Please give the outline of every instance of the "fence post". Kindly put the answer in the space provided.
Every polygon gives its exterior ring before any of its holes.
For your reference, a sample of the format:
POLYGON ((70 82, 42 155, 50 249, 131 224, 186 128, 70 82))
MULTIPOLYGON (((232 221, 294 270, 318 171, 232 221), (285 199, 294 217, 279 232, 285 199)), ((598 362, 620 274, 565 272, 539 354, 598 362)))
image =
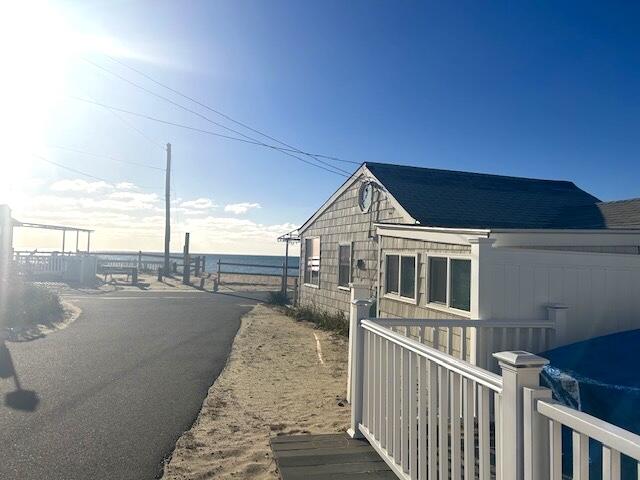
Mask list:
POLYGON ((349 404, 351 401, 351 374, 352 374, 353 342, 352 333, 354 328, 353 317, 353 302, 357 300, 368 300, 370 291, 368 287, 351 283, 350 286, 350 308, 348 354, 347 379, 347 393, 346 398, 349 404))
POLYGON ((286 296, 287 294, 287 287, 288 287, 286 283, 287 281, 286 268, 286 264, 283 260, 282 268, 281 289, 282 293, 286 296))
POLYGON ((184 257, 183 258, 183 278, 182 283, 186 285, 190 284, 190 280, 191 266, 189 251, 189 238, 190 234, 187 232, 185 235, 185 241, 183 253, 184 257))
POLYGON ((221 263, 220 259, 218 259, 217 266, 217 284, 220 285, 221 281, 221 263))
POLYGON ((294 284, 293 291, 294 289, 293 298, 293 305, 296 306, 298 305, 298 284, 299 280, 298 277, 294 277, 294 284))
POLYGON ((201 257, 196 255, 195 260, 194 275, 195 277, 199 277, 200 275, 200 267, 201 257))
POLYGON ((201 268, 202 274, 205 275, 206 273, 206 256, 204 255, 202 256, 201 257, 201 263, 202 261, 201 268))
POLYGON ((142 251, 139 251, 138 254, 138 258, 137 267, 140 272, 142 269, 142 251))
POLYGON ((552 399, 552 390, 542 387, 533 388, 527 387, 523 387, 524 429, 524 480, 548 480, 549 476, 549 420, 537 412, 537 401, 541 399, 548 400, 552 399))
POLYGON ((361 320, 367 318, 371 304, 370 300, 359 299, 351 300, 350 317, 350 327, 349 342, 352 360, 349 368, 351 384, 351 425, 347 432, 351 438, 364 438, 359 429, 362 420, 363 402, 364 340, 364 331, 360 323, 361 320))
POLYGON ((553 348, 567 343, 567 312, 568 306, 560 304, 551 304, 547 306, 548 320, 554 322, 555 326, 553 345, 553 348))
POLYGON ((500 417, 501 435, 500 445, 502 450, 499 455, 502 465, 497 465, 502 474, 500 478, 504 479, 523 480, 524 464, 524 422, 523 399, 523 387, 539 387, 539 378, 542 367, 550 362, 546 359, 524 351, 506 351, 492 354, 498 360, 502 373, 503 385, 500 417))

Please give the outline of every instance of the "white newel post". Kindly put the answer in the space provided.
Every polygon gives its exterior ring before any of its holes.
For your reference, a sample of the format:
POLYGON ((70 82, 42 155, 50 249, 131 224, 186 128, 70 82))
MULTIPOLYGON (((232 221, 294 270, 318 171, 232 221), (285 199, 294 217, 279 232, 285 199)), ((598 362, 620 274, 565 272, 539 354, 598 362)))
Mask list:
POLYGON ((349 330, 348 355, 347 378, 347 402, 351 404, 351 384, 352 362, 352 352, 353 338, 352 333, 354 329, 354 322, 355 306, 353 302, 356 300, 368 300, 370 297, 370 291, 368 287, 363 285, 358 285, 351 283, 350 286, 350 307, 349 330))
POLYGON ((367 318, 371 304, 370 300, 364 300, 360 299, 351 301, 350 343, 352 356, 351 369, 351 425, 347 432, 350 437, 355 438, 363 438, 358 426, 362 423, 363 401, 364 342, 364 332, 362 327, 360 321, 367 318))
POLYGON ((567 315, 568 306, 560 304, 552 304, 547 306, 548 321, 549 320, 555 323, 555 327, 553 347, 557 347, 566 344, 568 340, 567 315))
POLYGON ((507 351, 494 353, 493 357, 497 359, 502 372, 503 384, 501 407, 502 409, 500 422, 501 428, 501 443, 502 451, 500 455, 502 465, 495 468, 501 468, 502 474, 500 478, 504 479, 523 480, 524 464, 524 432, 523 387, 539 387, 539 376, 542 368, 550 362, 546 359, 524 351, 507 351))
POLYGON ((524 480, 548 480, 550 471, 549 458, 549 420, 545 417, 537 412, 537 400, 550 400, 552 397, 552 390, 542 387, 523 387, 524 443, 524 480))

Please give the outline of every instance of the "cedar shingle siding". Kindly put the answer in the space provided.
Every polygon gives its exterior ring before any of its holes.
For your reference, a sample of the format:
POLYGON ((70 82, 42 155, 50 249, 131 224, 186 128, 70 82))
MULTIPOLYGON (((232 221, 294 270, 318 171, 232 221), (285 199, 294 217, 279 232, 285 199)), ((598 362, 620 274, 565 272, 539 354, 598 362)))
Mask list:
POLYGON ((349 309, 349 291, 338 288, 338 248, 341 243, 352 243, 351 268, 351 282, 368 285, 375 294, 376 266, 378 244, 375 238, 374 222, 400 223, 404 220, 393 207, 383 191, 375 190, 372 207, 368 213, 362 213, 358 205, 358 193, 363 180, 359 180, 342 193, 301 235, 300 293, 299 298, 300 304, 313 305, 319 309, 334 313, 342 310, 347 316, 349 309), (304 285, 305 238, 320 237, 320 286, 316 288, 304 285), (358 260, 364 260, 364 269, 357 268, 358 260))

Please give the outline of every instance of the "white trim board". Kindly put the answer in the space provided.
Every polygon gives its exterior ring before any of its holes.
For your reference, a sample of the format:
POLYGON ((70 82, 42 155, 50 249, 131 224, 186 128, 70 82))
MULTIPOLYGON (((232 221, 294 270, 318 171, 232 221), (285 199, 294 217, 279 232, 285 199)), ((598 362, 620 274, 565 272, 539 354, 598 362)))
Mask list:
POLYGON ((385 194, 393 206, 407 223, 414 224, 418 223, 390 193, 378 179, 370 172, 365 163, 348 179, 342 185, 339 189, 335 191, 327 201, 298 229, 300 235, 323 213, 346 191, 355 183, 362 179, 369 180, 373 180, 385 194))

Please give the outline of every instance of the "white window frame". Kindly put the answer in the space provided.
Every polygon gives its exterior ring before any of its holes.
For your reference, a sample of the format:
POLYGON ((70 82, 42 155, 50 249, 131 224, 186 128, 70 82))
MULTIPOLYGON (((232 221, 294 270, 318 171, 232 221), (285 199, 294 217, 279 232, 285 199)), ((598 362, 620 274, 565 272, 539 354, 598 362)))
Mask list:
POLYGON ((304 245, 304 254, 305 254, 304 258, 303 281, 303 286, 318 289, 320 288, 320 276, 322 267, 321 260, 322 244, 320 236, 312 236, 310 237, 305 237, 304 240, 305 244, 304 245), (319 246, 319 252, 318 259, 319 263, 318 278, 318 284, 308 283, 304 282, 306 276, 307 262, 307 243, 306 245, 307 240, 313 240, 318 238, 319 246))
POLYGON ((450 286, 451 278, 451 261, 452 259, 469 261, 472 269, 473 269, 473 263, 470 256, 466 255, 427 253, 425 260, 425 303, 428 308, 463 316, 471 317, 471 312, 473 308, 472 302, 473 296, 471 293, 472 286, 470 283, 470 309, 469 311, 456 308, 450 306, 450 296, 451 290, 450 286), (446 304, 431 302, 429 296, 430 283, 431 281, 429 269, 430 261, 431 258, 445 258, 447 267, 446 286, 446 304))
POLYGON ((390 251, 383 251, 382 254, 384 257, 384 275, 382 280, 384 281, 383 288, 384 293, 383 297, 416 305, 418 304, 418 282, 420 266, 419 265, 419 253, 416 251, 403 251, 394 250, 390 251), (402 290, 401 280, 402 276, 402 257, 414 257, 415 261, 414 276, 414 298, 402 296, 400 293, 402 290), (398 293, 387 293, 386 279, 387 273, 387 256, 391 255, 396 255, 399 257, 398 270, 398 293))
POLYGON ((352 282, 353 258, 353 242, 340 242, 337 247, 337 289, 344 291, 350 291, 350 286, 348 285, 352 282), (349 246, 349 278, 346 286, 340 285, 340 247, 344 247, 349 246))

